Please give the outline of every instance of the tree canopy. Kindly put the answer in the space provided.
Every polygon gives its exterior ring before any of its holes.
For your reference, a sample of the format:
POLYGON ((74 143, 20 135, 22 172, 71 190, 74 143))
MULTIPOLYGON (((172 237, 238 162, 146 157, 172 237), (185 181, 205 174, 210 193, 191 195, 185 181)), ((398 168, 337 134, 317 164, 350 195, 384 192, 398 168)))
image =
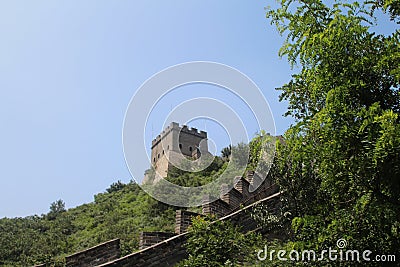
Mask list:
POLYGON ((330 7, 325 1, 311 0, 282 0, 279 8, 267 10, 267 16, 282 34, 286 36, 286 40, 280 51, 280 56, 286 56, 291 64, 299 66, 299 70, 288 83, 280 87, 281 99, 288 102, 288 110, 286 114, 295 118, 296 122, 285 134, 285 144, 278 145, 276 179, 287 199, 285 208, 292 214, 293 245, 298 247, 323 248, 334 245, 339 238, 345 238, 353 249, 368 249, 376 253, 399 253, 400 237, 400 95, 399 91, 400 71, 400 55, 399 30, 395 27, 390 35, 375 34, 371 29, 374 19, 373 15, 377 8, 390 12, 391 19, 396 21, 399 17, 399 1, 353 2, 335 1, 330 7))

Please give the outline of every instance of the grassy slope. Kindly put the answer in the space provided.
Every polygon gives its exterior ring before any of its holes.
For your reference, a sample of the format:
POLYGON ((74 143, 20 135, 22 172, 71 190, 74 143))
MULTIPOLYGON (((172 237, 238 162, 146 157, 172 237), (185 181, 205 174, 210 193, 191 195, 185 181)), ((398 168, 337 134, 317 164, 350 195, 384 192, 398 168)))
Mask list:
MULTIPOLYGON (((121 248, 123 256, 138 249, 140 231, 174 231, 175 213, 176 207, 168 206, 153 199, 148 195, 134 182, 124 184, 117 182, 112 185, 104 192, 94 196, 94 202, 86 204, 64 211, 49 213, 44 215, 10 219, 6 218, 0 219, 0 266, 27 266, 47 262, 62 266, 63 257, 106 241, 117 238, 121 238, 121 248)), ((208 182, 220 173, 227 166, 225 161, 217 157, 210 167, 198 173, 187 173, 177 170, 172 171, 168 178, 172 183, 188 186, 197 186, 208 182)))
POLYGON ((152 199, 136 184, 132 182, 126 185, 120 184, 119 188, 95 195, 94 202, 76 207, 67 211, 60 212, 53 216, 45 215, 11 219, 7 218, 0 219, 0 266, 29 266, 37 263, 52 262, 51 258, 61 258, 65 255, 73 253, 111 239, 120 238, 121 242, 122 254, 128 254, 138 248, 139 231, 173 231, 175 208, 167 206, 152 199))

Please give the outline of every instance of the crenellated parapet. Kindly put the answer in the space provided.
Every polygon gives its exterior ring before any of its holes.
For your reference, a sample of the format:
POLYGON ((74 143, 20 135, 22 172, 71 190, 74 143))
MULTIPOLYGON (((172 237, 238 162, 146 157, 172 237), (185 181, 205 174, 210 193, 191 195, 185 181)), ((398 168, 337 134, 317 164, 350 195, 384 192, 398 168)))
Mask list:
POLYGON ((207 132, 200 130, 200 131, 196 128, 192 127, 190 128, 186 125, 184 125, 180 126, 179 124, 175 122, 171 122, 163 131, 152 140, 152 148, 158 144, 163 139, 172 131, 174 130, 178 132, 182 132, 183 133, 192 135, 203 139, 207 138, 207 132))
POLYGON ((201 154, 208 154, 207 133, 204 131, 200 131, 195 127, 190 128, 186 125, 180 126, 177 122, 173 122, 168 126, 152 141, 151 150, 151 163, 161 178, 166 177, 170 169, 174 164, 170 163, 172 162, 181 160, 185 158, 192 158, 197 159, 201 157, 201 154))
POLYGON ((207 138, 207 133, 205 131, 201 131, 199 132, 197 128, 191 127, 190 129, 187 125, 183 125, 180 129, 183 133, 187 133, 190 134, 203 138, 207 138))
POLYGON ((151 148, 152 148, 160 142, 166 136, 173 130, 180 131, 181 128, 180 127, 178 123, 174 122, 170 123, 157 137, 152 140, 152 144, 151 148))

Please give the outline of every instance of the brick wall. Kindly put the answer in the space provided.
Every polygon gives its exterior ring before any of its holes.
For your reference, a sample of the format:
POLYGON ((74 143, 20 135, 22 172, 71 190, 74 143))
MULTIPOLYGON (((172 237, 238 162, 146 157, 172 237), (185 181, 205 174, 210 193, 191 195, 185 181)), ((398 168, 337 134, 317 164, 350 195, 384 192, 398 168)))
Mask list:
POLYGON ((244 178, 240 176, 238 177, 236 177, 235 180, 234 188, 240 192, 243 196, 245 198, 249 196, 250 195, 249 191, 249 187, 250 185, 249 181, 244 178))
POLYGON ((74 254, 66 257, 66 266, 69 267, 77 266, 78 267, 96 266, 100 264, 114 260, 120 257, 120 239, 116 239, 98 245, 94 247, 88 249, 74 254))
POLYGON ((257 229, 257 225, 255 221, 250 216, 252 208, 257 205, 261 203, 268 207, 268 211, 274 214, 278 211, 280 204, 280 192, 278 192, 265 198, 257 201, 246 207, 236 211, 220 219, 223 220, 229 220, 235 225, 241 226, 243 232, 253 231, 253 230, 257 229))
POLYGON ((98 266, 99 267, 159 267, 157 266, 168 267, 173 266, 177 263, 184 259, 188 256, 186 251, 184 247, 187 237, 187 233, 184 233, 163 241, 155 245, 118 259, 98 266))
MULTIPOLYGON (((137 252, 116 260, 103 264, 97 267, 129 267, 133 266, 138 267, 171 267, 188 256, 184 246, 187 239, 187 233, 182 233, 184 234, 177 235, 169 239, 137 252)), ((257 228, 257 224, 251 219, 249 211, 256 205, 260 203, 264 203, 273 210, 275 210, 275 205, 279 205, 279 198, 280 192, 256 202, 246 207, 221 218, 220 220, 230 220, 235 225, 240 225, 245 233, 246 232, 254 230, 257 228)))
MULTIPOLYGON (((193 217, 200 214, 184 210, 176 210, 176 218, 175 233, 155 232, 141 232, 139 245, 141 250, 134 253, 118 259, 119 255, 119 241, 117 250, 116 246, 110 249, 110 244, 115 244, 111 241, 82 252, 67 257, 67 266, 117 266, 121 267, 134 266, 140 267, 143 266, 173 266, 178 262, 186 258, 187 254, 183 244, 186 242, 188 228, 191 224, 193 217)), ((270 212, 274 212, 279 206, 279 189, 268 176, 263 182, 258 181, 259 177, 253 172, 248 172, 246 178, 240 177, 235 178, 234 188, 230 190, 227 185, 221 185, 221 197, 213 202, 209 196, 203 196, 202 215, 214 215, 222 220, 230 220, 233 224, 240 225, 244 232, 256 230, 257 226, 250 216, 249 210, 260 202, 266 203, 270 212), (258 183, 260 185, 255 189, 254 185, 258 183)))
POLYGON ((175 235, 174 233, 162 232, 141 232, 140 234, 139 245, 139 249, 143 249, 151 246, 165 240, 170 238, 174 236, 175 235))
POLYGON ((211 202, 209 196, 208 196, 203 197, 202 213, 205 215, 215 215, 219 218, 227 214, 231 211, 229 204, 220 199, 214 200, 216 201, 211 202))
POLYGON ((181 234, 185 232, 187 232, 188 228, 192 223, 192 219, 197 216, 204 216, 197 213, 184 210, 176 210, 176 214, 175 231, 176 234, 181 234))
POLYGON ((239 207, 243 200, 243 194, 237 190, 238 189, 233 188, 229 190, 229 188, 227 184, 223 184, 221 187, 221 200, 225 202, 229 205, 230 209, 230 210, 234 210, 235 208, 239 207))

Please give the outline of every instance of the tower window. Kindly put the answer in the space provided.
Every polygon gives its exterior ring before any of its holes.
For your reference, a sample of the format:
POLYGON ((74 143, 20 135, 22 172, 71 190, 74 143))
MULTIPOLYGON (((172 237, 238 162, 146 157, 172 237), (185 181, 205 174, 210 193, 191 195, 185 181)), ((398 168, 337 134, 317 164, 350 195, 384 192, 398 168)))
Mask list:
POLYGON ((182 149, 182 144, 179 144, 179 148, 182 149))
POLYGON ((157 161, 156 160, 156 158, 153 158, 153 162, 157 161))
POLYGON ((189 146, 189 151, 192 152, 192 150, 193 150, 191 146, 189 146))
POLYGON ((162 153, 164 156, 165 153, 163 149, 162 153))
POLYGON ((158 154, 158 158, 160 158, 160 154, 158 154))

